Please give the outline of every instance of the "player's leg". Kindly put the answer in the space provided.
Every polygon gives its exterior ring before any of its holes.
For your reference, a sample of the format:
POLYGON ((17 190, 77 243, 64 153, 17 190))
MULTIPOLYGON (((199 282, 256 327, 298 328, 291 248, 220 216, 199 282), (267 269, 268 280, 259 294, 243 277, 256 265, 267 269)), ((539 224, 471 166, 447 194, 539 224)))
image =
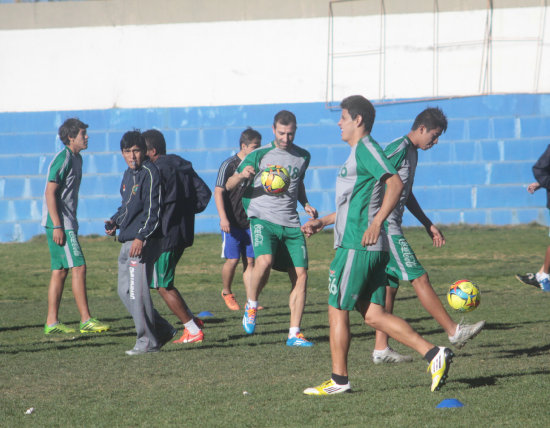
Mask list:
MULTIPOLYGON (((389 345, 389 336, 385 333, 379 330, 376 330, 375 335, 375 346, 372 355, 372 359, 375 364, 388 363, 395 363, 410 362, 412 361, 412 357, 408 355, 403 355, 392 349, 389 345)), ((399 280, 395 277, 396 287, 393 283, 389 286, 386 286, 385 308, 388 313, 393 313, 393 309, 396 295, 398 290, 399 280)))
POLYGON ((68 269, 58 269, 52 270, 48 291, 48 311, 46 323, 47 326, 52 326, 59 322, 58 315, 60 303, 64 287, 64 283, 68 274, 68 269))
POLYGON ((221 295, 227 307, 231 310, 239 310, 241 309, 232 290, 232 285, 236 269, 244 251, 244 247, 247 243, 250 244, 250 233, 248 229, 243 229, 231 227, 229 234, 222 231, 222 257, 227 259, 222 268, 222 285, 223 287, 221 295))
POLYGON ((78 236, 73 230, 66 230, 66 252, 68 263, 71 268, 72 284, 72 289, 76 304, 80 314, 80 333, 96 333, 108 331, 111 326, 91 317, 87 298, 86 279, 86 275, 87 269, 85 259, 79 243, 78 236))
POLYGON ((454 355, 450 349, 443 347, 436 347, 421 336, 404 320, 392 314, 387 313, 381 305, 371 303, 365 313, 364 318, 366 323, 376 329, 383 331, 391 337, 421 354, 426 361, 429 362, 428 370, 431 374, 432 378, 431 391, 439 390, 441 386, 445 384, 452 359, 454 355))
POLYGON ((86 322, 91 318, 88 304, 86 286, 86 264, 80 266, 76 266, 71 269, 72 283, 72 289, 75 301, 80 314, 82 325, 86 322))
POLYGON ((426 310, 445 331, 448 336, 452 336, 456 333, 457 324, 451 318, 441 302, 441 301, 435 292, 429 280, 428 274, 425 273, 419 277, 412 280, 411 283, 416 293, 421 304, 426 310))
POLYGON ((540 284, 540 286, 543 291, 550 292, 550 274, 549 276, 550 268, 550 246, 548 246, 546 250, 544 262, 542 268, 542 272, 539 271, 536 275, 536 279, 540 284))

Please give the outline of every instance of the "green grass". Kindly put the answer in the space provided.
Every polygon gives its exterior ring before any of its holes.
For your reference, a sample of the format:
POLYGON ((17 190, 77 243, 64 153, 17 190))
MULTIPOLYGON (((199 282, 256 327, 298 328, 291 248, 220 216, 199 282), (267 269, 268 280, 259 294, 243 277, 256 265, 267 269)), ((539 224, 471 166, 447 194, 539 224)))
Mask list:
MULTIPOLYGON (((444 227, 448 245, 436 250, 422 228, 407 229, 406 236, 428 272, 438 294, 443 300, 449 284, 465 277, 479 284, 482 294, 480 308, 464 316, 466 321, 488 320, 485 330, 456 355, 447 385, 439 392, 430 393, 426 364, 418 354, 411 364, 375 366, 370 359, 374 335, 355 312, 351 315, 353 339, 349 356, 350 378, 354 393, 332 397, 307 397, 301 393, 305 387, 317 385, 330 377, 330 357, 326 308, 328 266, 333 254, 331 233, 324 233, 309 239, 311 265, 307 307, 302 326, 307 338, 317 343, 312 349, 292 349, 284 346, 288 325, 288 279, 275 271, 260 298, 266 310, 259 312, 257 334, 247 337, 241 327, 242 312, 228 311, 220 297, 220 244, 218 235, 199 235, 178 266, 177 286, 195 313, 211 310, 215 317, 205 319, 205 342, 194 346, 168 344, 160 353, 130 358, 124 354, 135 342, 134 324, 116 294, 116 258, 120 246, 111 239, 92 237, 80 240, 88 262, 88 294, 93 315, 112 324, 112 331, 102 335, 43 336, 42 329, 46 314, 46 296, 49 277, 49 256, 44 236, 22 244, 0 245, 1 280, 0 285, 0 427, 47 426, 94 427, 177 426, 233 427, 330 426, 416 427, 420 426, 549 427, 548 395, 550 383, 550 335, 548 325, 550 295, 520 283, 513 277, 514 273, 538 270, 548 241, 547 228, 533 225, 503 228, 477 227, 444 227), (443 398, 457 398, 466 405, 459 409, 435 409, 443 398), (29 407, 37 409, 30 415, 23 414, 29 407)), ((398 294, 395 311, 434 344, 445 345, 449 343, 441 329, 421 307, 409 285, 404 283, 398 294)), ((63 321, 76 327, 79 320, 68 281, 59 315, 63 321)), ((156 308, 173 323, 177 321, 157 295, 153 295, 156 308)), ((244 300, 243 284, 237 279, 233 288, 240 303, 244 300)), ((391 342, 399 352, 409 352, 403 345, 391 342)), ((462 316, 451 314, 458 321, 462 316)))

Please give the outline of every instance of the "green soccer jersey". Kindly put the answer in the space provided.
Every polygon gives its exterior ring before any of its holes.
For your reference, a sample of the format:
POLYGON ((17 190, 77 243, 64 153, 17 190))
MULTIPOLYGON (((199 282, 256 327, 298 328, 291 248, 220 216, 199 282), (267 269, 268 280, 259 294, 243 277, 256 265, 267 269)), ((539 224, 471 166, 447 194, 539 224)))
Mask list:
POLYGON ((253 180, 249 183, 242 200, 248 218, 258 218, 278 225, 292 227, 300 227, 300 222, 297 207, 299 185, 303 180, 310 161, 310 156, 309 152, 293 144, 288 150, 283 150, 276 147, 274 141, 269 144, 263 146, 248 154, 236 171, 241 172, 246 166, 251 165, 256 173, 253 180), (261 174, 264 169, 275 164, 285 167, 288 171, 291 179, 289 188, 286 192, 280 195, 267 194, 263 189, 261 182, 261 174))
POLYGON ((373 138, 369 135, 360 140, 357 144, 351 148, 351 153, 340 171, 336 181, 336 217, 334 230, 335 242, 335 247, 340 247, 359 250, 378 251, 388 251, 387 238, 383 229, 376 244, 366 247, 361 246, 362 237, 381 205, 384 193, 384 184, 379 181, 387 175, 396 174, 396 171, 384 154, 383 150, 373 138))
POLYGON ((387 146, 384 152, 398 173, 403 183, 404 187, 397 205, 387 218, 387 230, 389 235, 403 235, 402 226, 402 219, 407 200, 412 190, 416 168, 418 160, 418 151, 407 136, 405 136, 395 140, 387 146))
MULTIPOLYGON (((54 182, 59 184, 57 195, 57 204, 58 212, 62 222, 63 227, 68 230, 78 231, 77 212, 78 196, 82 173, 82 158, 80 154, 75 154, 66 146, 63 150, 56 154, 48 169, 47 182, 54 182)), ((52 228, 53 224, 48 211, 46 201, 44 195, 42 215, 42 226, 52 228)))

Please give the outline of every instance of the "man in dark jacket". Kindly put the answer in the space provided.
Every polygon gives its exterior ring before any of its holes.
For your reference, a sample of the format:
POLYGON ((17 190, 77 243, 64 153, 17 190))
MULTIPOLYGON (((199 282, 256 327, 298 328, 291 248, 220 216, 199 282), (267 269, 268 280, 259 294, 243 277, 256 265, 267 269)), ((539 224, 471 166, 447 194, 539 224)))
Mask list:
POLYGON ((120 190, 123 202, 115 214, 105 224, 106 233, 113 237, 119 228, 118 241, 122 243, 118 261, 118 294, 134 320, 137 336, 136 344, 133 349, 126 351, 126 355, 138 355, 150 352, 158 352, 160 348, 176 334, 176 329, 160 316, 153 306, 149 291, 148 285, 153 273, 154 264, 160 253, 160 245, 159 234, 161 189, 158 169, 154 165, 146 156, 146 143, 139 131, 129 131, 123 135, 120 145, 123 156, 128 166, 123 177, 120 190))
MULTIPOLYGON (((527 191, 532 194, 541 187, 546 189, 547 195, 547 208, 550 208, 550 144, 545 151, 536 162, 532 168, 533 174, 536 180, 536 181, 528 185, 527 191)), ((540 287, 543 291, 550 292, 550 246, 548 246, 546 250, 544 262, 538 273, 527 273, 524 275, 517 274, 516 278, 520 281, 526 284, 540 287)))
POLYGON ((161 216, 161 230, 163 235, 161 243, 162 252, 155 265, 153 279, 150 283, 151 288, 157 289, 169 308, 180 320, 185 326, 182 336, 173 343, 187 343, 202 342, 204 334, 201 328, 203 323, 194 317, 178 290, 174 285, 175 272, 176 266, 185 249, 193 244, 194 236, 194 225, 195 213, 204 209, 210 198, 211 192, 194 171, 190 162, 174 154, 166 155, 166 143, 163 135, 160 131, 152 129, 143 133, 147 146, 147 155, 159 169, 163 194, 161 216))

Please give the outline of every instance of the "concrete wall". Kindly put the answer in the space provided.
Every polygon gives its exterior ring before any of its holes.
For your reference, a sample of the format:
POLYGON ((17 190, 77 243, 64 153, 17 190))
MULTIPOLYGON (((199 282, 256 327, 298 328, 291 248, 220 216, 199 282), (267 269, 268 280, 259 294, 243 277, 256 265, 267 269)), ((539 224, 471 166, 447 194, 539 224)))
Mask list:
MULTIPOLYGON (((421 154, 415 192, 434 220, 443 223, 510 224, 545 220, 544 195, 528 196, 524 186, 532 180, 530 166, 549 143, 550 60, 547 5, 535 0, 495 0, 490 10, 485 0, 418 1, 394 0, 377 1, 265 0, 107 0, 95 1, 0 4, 0 241, 25 240, 42 231, 39 222, 46 169, 54 153, 61 147, 54 133, 65 118, 77 115, 90 125, 90 148, 83 154, 85 163, 79 214, 83 233, 102 233, 102 221, 116 209, 118 185, 124 167, 117 145, 126 129, 155 127, 165 132, 171 150, 191 160, 212 187, 219 163, 235 151, 239 133, 248 125, 260 129, 266 142, 271 139, 270 125, 274 114, 283 107, 295 111, 300 126, 296 142, 312 151, 312 165, 306 180, 311 200, 323 213, 333 210, 334 175, 347 154, 336 128, 339 112, 334 107, 342 97, 358 92, 377 102, 378 115, 373 134, 382 143, 407 132, 414 116, 427 105, 441 105, 450 117, 449 131, 434 150, 421 154), (486 95, 501 92, 509 95, 486 95)), ((198 220, 198 231, 218 231, 214 204, 198 220)))
MULTIPOLYGON (((165 134, 170 151, 191 160, 195 168, 213 189, 220 162, 235 152, 240 132, 248 126, 259 129, 265 143, 272 140, 271 124, 274 114, 283 107, 295 111, 298 121, 296 143, 308 149, 312 155, 311 165, 305 179, 311 203, 324 214, 334 211, 334 187, 336 174, 349 152, 348 146, 341 142, 337 123, 340 112, 326 108, 324 103, 304 103, 188 108, 86 110, 74 112, 5 113, 0 115, 0 136, 4 153, 0 155, 0 241, 25 240, 43 231, 39 225, 46 170, 53 155, 62 146, 53 131, 71 114, 76 114, 89 125, 89 149, 83 152, 84 174, 80 195, 79 216, 82 234, 103 233, 103 221, 115 211, 120 201, 119 184, 125 165, 119 151, 120 136, 127 130, 137 126, 143 130, 156 126, 165 134)), ((449 127, 437 146, 429 151, 420 153, 414 192, 429 216, 437 223, 514 224, 536 221, 544 223, 546 218, 545 195, 538 191, 534 196, 527 194, 526 185, 532 181, 531 166, 550 142, 550 95, 513 94, 462 98, 444 100, 378 104, 373 136, 380 142, 386 143, 408 131, 416 114, 428 106, 439 105, 449 117, 449 127)), ((197 220, 197 232, 217 232, 219 222, 213 201, 197 220)), ((404 220, 406 225, 419 224, 407 213, 404 220)))

